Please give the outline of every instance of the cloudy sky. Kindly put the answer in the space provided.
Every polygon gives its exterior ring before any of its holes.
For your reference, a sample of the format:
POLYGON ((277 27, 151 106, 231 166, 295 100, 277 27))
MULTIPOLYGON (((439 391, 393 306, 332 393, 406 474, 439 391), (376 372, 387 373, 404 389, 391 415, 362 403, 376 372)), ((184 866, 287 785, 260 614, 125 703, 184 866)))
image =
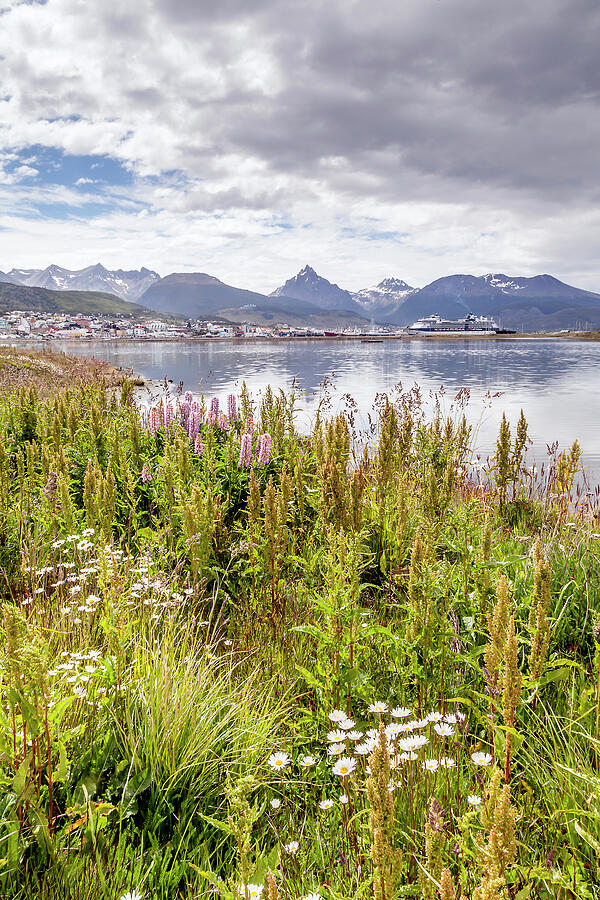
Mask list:
POLYGON ((19 2, 0 0, 0 270, 57 263, 74 269, 100 261, 108 267, 152 267, 160 273, 203 270, 234 284, 268 292, 308 262, 329 279, 355 290, 394 274, 417 286, 453 272, 551 273, 578 286, 600 291, 600 5, 597 0, 133 0, 19 2))

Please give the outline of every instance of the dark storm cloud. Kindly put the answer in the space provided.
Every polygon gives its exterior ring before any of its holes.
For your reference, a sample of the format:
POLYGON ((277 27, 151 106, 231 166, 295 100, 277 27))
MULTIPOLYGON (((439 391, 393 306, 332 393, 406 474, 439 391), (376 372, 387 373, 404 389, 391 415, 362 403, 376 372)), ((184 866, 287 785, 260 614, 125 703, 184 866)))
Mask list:
MULTIPOLYGON (((248 154, 263 160, 274 171, 326 177, 331 187, 336 187, 336 170, 331 168, 330 157, 343 157, 354 170, 359 184, 365 173, 373 175, 375 191, 391 196, 422 196, 432 189, 432 178, 443 196, 461 192, 514 191, 549 201, 595 199, 600 160, 600 67, 597 62, 600 39, 600 5, 590 0, 538 0, 526 3, 509 0, 501 4, 472 0, 406 0, 402 2, 304 3, 266 2, 249 5, 237 0, 201 9, 192 1, 165 2, 158 7, 171 28, 183 28, 226 66, 232 63, 227 29, 245 23, 247 45, 265 48, 278 69, 267 91, 242 91, 239 83, 210 104, 207 132, 218 151, 248 154)), ((342 170, 339 178, 351 189, 348 173, 342 170)))

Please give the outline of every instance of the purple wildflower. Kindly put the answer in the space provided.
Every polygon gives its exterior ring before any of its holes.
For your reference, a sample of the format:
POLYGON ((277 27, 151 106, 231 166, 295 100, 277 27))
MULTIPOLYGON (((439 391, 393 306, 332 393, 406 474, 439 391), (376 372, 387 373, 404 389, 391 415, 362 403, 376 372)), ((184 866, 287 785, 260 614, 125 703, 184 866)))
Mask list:
POLYGON ((259 465, 266 465, 269 463, 271 456, 271 450, 272 440, 269 433, 265 433, 259 436, 257 444, 257 461, 259 465))
POLYGON ((241 438, 240 450, 240 454, 238 463, 238 467, 241 468, 250 467, 252 460, 252 436, 248 433, 244 433, 241 438))
POLYGON ((233 423, 237 418, 237 400, 235 394, 229 394, 227 398, 227 412, 229 420, 233 423))
POLYGON ((218 397, 212 398, 210 409, 207 418, 207 423, 212 426, 218 422, 219 412, 219 401, 218 397))
POLYGON ((153 480, 153 476, 148 469, 146 463, 144 463, 141 474, 141 480, 144 484, 153 480))
POLYGON ((197 455, 201 456, 204 450, 202 438, 200 434, 198 433, 195 439, 194 447, 194 451, 197 455))

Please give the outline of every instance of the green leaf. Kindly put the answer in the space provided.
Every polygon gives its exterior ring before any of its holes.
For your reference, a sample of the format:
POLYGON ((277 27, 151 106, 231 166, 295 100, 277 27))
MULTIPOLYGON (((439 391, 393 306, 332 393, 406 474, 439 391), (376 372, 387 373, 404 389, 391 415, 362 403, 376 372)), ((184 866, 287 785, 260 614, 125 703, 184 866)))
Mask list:
POLYGON ((58 741, 59 763, 57 770, 52 775, 52 779, 54 783, 62 782, 66 779, 68 768, 68 760, 65 747, 63 741, 58 741))

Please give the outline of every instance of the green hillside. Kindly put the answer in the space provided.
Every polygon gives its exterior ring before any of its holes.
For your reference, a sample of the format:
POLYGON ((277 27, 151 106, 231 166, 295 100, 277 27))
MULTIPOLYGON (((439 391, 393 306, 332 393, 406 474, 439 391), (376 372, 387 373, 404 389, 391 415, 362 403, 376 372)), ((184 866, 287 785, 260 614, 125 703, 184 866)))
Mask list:
POLYGON ((148 309, 121 299, 109 293, 89 291, 56 291, 43 288, 5 283, 0 283, 0 314, 18 310, 36 311, 49 313, 88 314, 137 316, 148 314, 148 309))

